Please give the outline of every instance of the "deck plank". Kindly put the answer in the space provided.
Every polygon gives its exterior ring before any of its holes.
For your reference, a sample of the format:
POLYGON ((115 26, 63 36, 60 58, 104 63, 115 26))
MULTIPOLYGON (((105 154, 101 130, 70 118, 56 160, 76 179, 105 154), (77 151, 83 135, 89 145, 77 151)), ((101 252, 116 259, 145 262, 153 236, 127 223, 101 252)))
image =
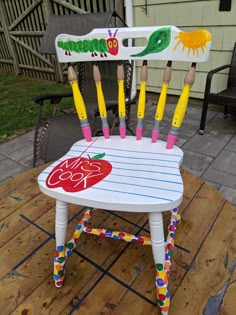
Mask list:
POLYGON ((235 297, 236 287, 236 270, 234 270, 234 272, 231 278, 230 279, 229 286, 228 284, 227 290, 221 305, 219 309, 219 311, 217 315, 228 315, 233 314, 235 313, 236 305, 235 297))
MULTIPOLYGON (((80 293, 86 284, 91 286, 98 278, 102 274, 95 267, 88 262, 82 259, 78 255, 73 255, 72 259, 68 261, 69 272, 67 272, 65 285, 59 289, 55 287, 51 271, 51 263, 49 268, 50 275, 43 281, 41 283, 33 292, 28 291, 28 297, 17 305, 20 305, 11 313, 17 315, 24 314, 24 309, 26 314, 39 314, 39 309, 41 314, 60 314, 68 305, 72 306, 77 301, 77 297, 83 296, 80 293)), ((27 283, 27 287, 30 288, 29 283, 27 283)))
POLYGON ((37 177, 40 172, 44 169, 45 169, 46 165, 48 165, 51 163, 47 163, 49 164, 39 166, 39 167, 32 169, 17 176, 12 178, 5 182, 4 183, 3 185, 0 185, 0 199, 1 199, 10 194, 14 191, 19 189, 19 187, 23 185, 36 177, 37 177))
MULTIPOLYGON (((172 299, 171 305, 171 309, 175 310, 175 315, 190 314, 194 314, 198 308, 199 314, 204 314, 204 309, 209 301, 210 298, 216 296, 220 291, 230 276, 229 269, 225 267, 224 261, 227 254, 231 263, 235 259, 236 247, 236 234, 235 223, 236 209, 226 201, 225 205, 202 246, 196 256, 189 271, 183 280, 180 287, 172 299), (234 222, 234 227, 231 223, 234 222)), ((214 313, 212 309, 208 314, 216 315, 218 313, 214 313)))
POLYGON ((173 265, 172 269, 174 274, 178 275, 177 269, 180 267, 182 272, 178 281, 174 284, 178 287, 184 274, 189 268, 197 252, 202 245, 217 217, 222 210, 225 200, 220 194, 215 191, 208 185, 204 184, 196 194, 192 200, 183 212, 181 225, 177 229, 175 240, 176 243, 189 250, 191 253, 184 253, 180 248, 175 248, 173 260, 173 265))
POLYGON ((21 185, 18 189, 13 191, 9 193, 9 195, 4 198, 1 202, 0 209, 0 220, 2 220, 15 211, 24 205, 33 198, 39 195, 40 193, 39 189, 37 185, 36 180, 34 177, 27 182, 21 185))
MULTIPOLYGON (((0 307, 3 311, 4 308, 6 314, 10 314, 18 306, 24 301, 26 297, 30 295, 40 284, 52 274, 51 268, 52 262, 52 258, 51 254, 55 247, 54 240, 50 240, 43 246, 43 250, 39 250, 35 252, 33 256, 18 267, 16 271, 13 271, 0 280, 0 293, 1 297, 0 302, 0 307)), ((20 260, 18 255, 14 257, 16 257, 16 262, 20 260)), ((51 290, 53 290, 53 286, 51 286, 51 290)))
POLYGON ((0 247, 2 246, 13 238, 28 226, 29 226, 30 222, 25 220, 22 216, 23 215, 33 221, 37 220, 39 218, 53 207, 55 202, 50 198, 47 197, 40 194, 33 198, 27 203, 23 205, 8 216, 0 221, 0 227, 1 225, 0 234, 0 247))
MULTIPOLYGON (((118 305, 123 304, 122 302, 123 298, 128 291, 125 287, 116 282, 108 276, 105 276, 94 289, 90 294, 88 298, 80 305, 80 308, 74 311, 73 314, 77 315, 81 314, 85 315, 96 314, 113 314, 113 310, 115 312, 118 305)), ((153 314, 151 313, 146 313, 147 308, 152 311, 157 309, 157 307, 149 304, 136 296, 134 296, 134 301, 130 307, 133 311, 129 312, 122 313, 124 314, 135 314, 139 315, 146 314, 153 314), (139 308, 136 303, 140 300, 139 308)), ((64 314, 68 314, 71 309, 67 309, 64 314)), ((118 312, 118 314, 123 314, 121 313, 118 312)))
MULTIPOLYGON (((76 291, 70 294, 65 294, 63 298, 63 303, 59 303, 57 297, 58 294, 57 289, 52 290, 50 304, 48 301, 48 290, 44 285, 49 282, 54 289, 54 285, 50 279, 50 275, 52 277, 52 270, 53 266, 52 261, 52 256, 54 251, 54 247, 51 251, 50 264, 51 268, 52 269, 48 280, 48 274, 45 275, 45 279, 42 279, 42 283, 37 289, 30 281, 24 284, 25 290, 29 285, 33 291, 31 295, 27 297, 25 301, 22 300, 18 308, 15 310, 16 314, 24 310, 34 312, 34 305, 33 301, 44 301, 45 309, 50 313, 56 310, 61 311, 66 305, 70 305, 75 295, 81 294, 79 289, 80 287, 76 285, 76 291), (29 306, 33 304, 32 308, 29 306)), ((81 254, 90 258, 96 264, 105 268, 107 267, 125 245, 125 243, 117 242, 113 240, 103 239, 94 236, 84 235, 81 238, 81 242, 78 243, 77 249, 81 254), (98 256, 96 250, 99 248, 100 253, 98 256)), ((78 256, 74 255, 68 260, 67 271, 70 277, 66 277, 64 288, 68 286, 70 279, 72 282, 72 287, 78 281, 84 285, 85 282, 81 281, 80 277, 91 279, 91 287, 98 277, 97 272, 93 272, 84 268, 85 263, 91 265, 85 260, 80 258, 75 264, 73 261, 78 256), (84 277, 83 274, 87 274, 84 277)), ((113 224, 124 225, 124 228, 130 227, 130 224, 112 215, 105 211, 97 211, 94 216, 94 223, 98 226, 107 224, 107 221, 113 224)), ((54 221, 52 220, 55 214, 49 211, 49 212, 34 223, 43 228, 45 224, 48 226, 47 230, 52 233, 54 221)), ((68 230, 68 239, 71 236, 78 220, 79 219, 75 219, 70 222, 68 230)), ((37 251, 42 253, 40 254, 44 257, 44 247, 43 247, 37 251)), ((66 288, 65 292, 67 292, 66 288)))

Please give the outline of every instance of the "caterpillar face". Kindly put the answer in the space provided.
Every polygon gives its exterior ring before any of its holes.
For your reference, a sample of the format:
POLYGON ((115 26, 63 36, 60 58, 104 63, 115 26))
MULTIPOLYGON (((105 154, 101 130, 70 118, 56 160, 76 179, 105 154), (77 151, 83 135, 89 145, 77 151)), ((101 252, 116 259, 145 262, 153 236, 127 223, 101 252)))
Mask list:
POLYGON ((117 39, 113 37, 109 38, 106 40, 107 46, 109 53, 113 55, 117 55, 118 53, 119 48, 119 44, 117 39))

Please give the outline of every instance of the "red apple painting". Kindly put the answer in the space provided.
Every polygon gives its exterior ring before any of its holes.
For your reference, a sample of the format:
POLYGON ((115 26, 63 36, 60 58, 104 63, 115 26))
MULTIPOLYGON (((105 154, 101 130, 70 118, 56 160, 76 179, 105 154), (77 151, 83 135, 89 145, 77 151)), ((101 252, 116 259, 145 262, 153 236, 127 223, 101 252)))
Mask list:
POLYGON ((92 186, 98 183, 102 180, 107 176, 108 176, 112 169, 112 165, 107 161, 102 159, 105 155, 105 153, 99 154, 91 158, 88 155, 88 158, 82 157, 76 157, 67 159, 61 162, 51 171, 47 177, 46 182, 46 186, 49 188, 56 188, 61 187, 67 192, 78 192, 87 189, 92 186))

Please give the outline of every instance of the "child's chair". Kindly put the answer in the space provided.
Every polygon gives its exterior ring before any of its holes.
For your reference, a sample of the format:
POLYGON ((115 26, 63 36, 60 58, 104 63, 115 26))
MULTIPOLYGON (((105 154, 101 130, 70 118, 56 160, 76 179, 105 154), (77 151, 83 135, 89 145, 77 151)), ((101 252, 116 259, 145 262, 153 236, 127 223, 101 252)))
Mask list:
POLYGON ((187 106, 190 89, 194 81, 196 63, 206 61, 210 50, 211 36, 207 30, 197 30, 189 33, 183 32, 173 26, 153 27, 141 27, 110 29, 95 29, 87 35, 80 37, 62 34, 56 38, 56 48, 59 61, 65 63, 80 61, 93 61, 94 79, 97 92, 98 103, 104 136, 92 138, 84 101, 78 87, 77 76, 73 68, 69 66, 68 75, 73 92, 75 104, 85 139, 75 143, 67 154, 44 170, 37 179, 42 192, 56 199, 56 217, 55 221, 56 237, 56 251, 54 259, 54 277, 56 286, 61 288, 64 278, 66 261, 75 247, 76 242, 82 232, 148 245, 152 245, 153 254, 156 268, 156 277, 157 299, 163 315, 168 314, 170 299, 168 283, 169 278, 176 226, 180 221, 180 215, 178 209, 183 196, 183 184, 179 169, 183 156, 182 150, 175 145, 178 134, 187 106), (128 233, 98 228, 86 228, 86 224, 94 212, 94 208, 120 211, 149 213, 150 237, 132 235, 128 233), (119 108, 120 136, 110 136, 107 121, 106 107, 102 89, 102 78, 96 63, 99 60, 117 60, 118 98, 119 108), (124 73, 122 60, 137 60, 144 59, 141 71, 140 92, 137 109, 137 121, 136 136, 126 136, 125 113, 124 73), (145 107, 147 72, 147 60, 168 60, 164 74, 162 87, 155 115, 151 139, 142 136, 145 107), (190 68, 184 79, 184 86, 177 105, 166 143, 158 139, 165 106, 168 85, 170 80, 172 61, 184 61, 191 62, 190 68), (87 206, 84 216, 77 226, 71 240, 65 245, 67 226, 67 213, 68 203, 87 206), (147 47, 129 47, 123 45, 125 39, 147 38, 147 47), (164 237, 162 215, 163 211, 172 211, 166 241, 164 237))

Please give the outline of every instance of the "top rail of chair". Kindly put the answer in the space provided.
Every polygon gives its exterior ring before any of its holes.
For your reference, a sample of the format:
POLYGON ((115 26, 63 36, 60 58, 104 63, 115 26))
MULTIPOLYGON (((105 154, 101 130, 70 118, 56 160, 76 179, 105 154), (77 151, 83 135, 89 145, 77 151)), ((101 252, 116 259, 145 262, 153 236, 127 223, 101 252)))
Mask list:
POLYGON ((62 63, 85 61, 118 60, 137 60, 141 59, 150 60, 168 60, 175 61, 200 62, 204 62, 208 60, 211 44, 211 33, 207 30, 200 29, 189 32, 184 32, 174 26, 167 26, 136 27, 110 28, 98 28, 83 36, 78 36, 66 34, 61 34, 57 36, 55 42, 58 59, 62 63), (137 39, 140 38, 146 40, 145 46, 131 46, 131 39, 137 39), (130 39, 128 47, 124 45, 124 40, 130 39))

